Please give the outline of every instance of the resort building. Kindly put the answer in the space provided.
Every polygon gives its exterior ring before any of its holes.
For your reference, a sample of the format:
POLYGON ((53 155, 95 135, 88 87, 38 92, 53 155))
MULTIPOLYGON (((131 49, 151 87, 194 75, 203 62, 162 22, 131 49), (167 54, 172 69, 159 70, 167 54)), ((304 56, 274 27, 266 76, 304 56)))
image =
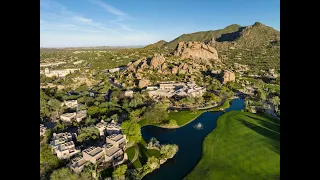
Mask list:
POLYGON ((45 133, 47 129, 43 124, 40 124, 40 136, 43 136, 45 133))
POLYGON ((159 89, 172 90, 179 89, 185 87, 185 84, 183 83, 164 83, 166 84, 161 84, 159 85, 159 89))
POLYGON ((106 143, 110 143, 114 145, 116 147, 123 149, 125 148, 127 142, 126 140, 126 136, 121 134, 113 134, 106 137, 106 143))
POLYGON ((106 126, 106 131, 108 135, 116 134, 120 134, 121 132, 121 126, 119 124, 112 122, 110 124, 109 122, 106 126))
POLYGON ((71 157, 79 152, 80 152, 80 150, 75 148, 74 142, 72 140, 72 134, 67 132, 63 133, 58 133, 60 134, 53 133, 53 137, 51 142, 50 143, 51 148, 52 146, 52 150, 53 154, 56 154, 59 159, 66 159, 71 157))
POLYGON ((106 126, 106 122, 102 120, 97 124, 94 126, 99 130, 100 134, 100 136, 104 136, 105 134, 106 126))
POLYGON ((120 164, 127 160, 128 158, 126 153, 124 153, 123 149, 119 149, 121 148, 115 146, 115 145, 110 143, 106 143, 104 146, 105 152, 105 161, 108 162, 112 162, 113 166, 119 165, 120 164))
POLYGON ((82 151, 83 157, 84 160, 89 161, 94 164, 99 163, 97 164, 104 162, 104 149, 100 147, 92 147, 88 148, 82 151))
POLYGON ((149 91, 152 90, 156 90, 160 88, 156 86, 149 86, 145 89, 149 91))
POLYGON ((169 83, 161 84, 159 85, 159 89, 155 90, 148 91, 150 97, 154 98, 161 97, 169 98, 174 96, 183 97, 187 96, 194 97, 201 97, 206 90, 207 89, 203 87, 199 87, 193 82, 189 82, 187 83, 169 83))
POLYGON ((75 148, 75 145, 73 141, 69 141, 71 142, 66 142, 59 145, 57 147, 55 150, 55 152, 58 158, 61 159, 66 159, 71 157, 79 152, 80 152, 80 150, 75 148))
POLYGON ((73 171, 77 173, 82 171, 84 167, 88 162, 89 161, 87 161, 82 157, 77 157, 73 159, 72 159, 68 165, 73 171))
POLYGON ((66 62, 57 62, 53 63, 40 63, 40 67, 44 67, 57 66, 64 64, 66 64, 66 62))
POLYGON ((63 77, 68 76, 66 75, 76 72, 74 71, 78 71, 81 69, 72 69, 56 70, 49 70, 47 67, 44 72, 42 71, 40 71, 40 74, 43 74, 48 77, 55 77, 53 76, 59 77, 63 77))
POLYGON ((60 120, 67 122, 71 122, 75 120, 77 115, 77 113, 73 112, 75 113, 67 113, 60 115, 60 120))
POLYGON ((70 108, 75 108, 79 105, 78 104, 77 100, 71 100, 67 101, 64 101, 61 105, 61 106, 65 105, 70 108))
POLYGON ((81 110, 83 111, 78 111, 76 114, 76 121, 79 122, 83 120, 83 119, 87 117, 87 113, 86 110, 81 110))

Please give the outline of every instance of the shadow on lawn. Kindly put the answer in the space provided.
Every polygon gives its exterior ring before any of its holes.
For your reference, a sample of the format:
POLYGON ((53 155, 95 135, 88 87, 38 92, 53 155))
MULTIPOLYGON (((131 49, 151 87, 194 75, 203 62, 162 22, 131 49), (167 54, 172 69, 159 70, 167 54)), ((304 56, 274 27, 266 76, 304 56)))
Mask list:
POLYGON ((271 145, 271 150, 279 154, 280 154, 280 128, 279 124, 274 123, 266 121, 267 120, 260 119, 257 117, 251 116, 249 116, 245 115, 255 120, 258 123, 256 124, 249 122, 243 119, 238 118, 236 119, 242 123, 242 124, 256 132, 261 135, 267 138, 266 142, 271 145))
POLYGON ((142 156, 139 156, 139 161, 140 161, 142 165, 146 163, 148 159, 148 154, 147 150, 144 146, 144 145, 139 143, 138 145, 139 147, 140 155, 142 156))

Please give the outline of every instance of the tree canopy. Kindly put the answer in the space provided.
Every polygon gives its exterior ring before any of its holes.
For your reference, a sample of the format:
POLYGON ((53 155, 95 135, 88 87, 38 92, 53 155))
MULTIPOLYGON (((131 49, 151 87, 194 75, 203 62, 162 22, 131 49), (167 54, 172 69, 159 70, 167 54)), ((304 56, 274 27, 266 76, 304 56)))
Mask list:
POLYGON ((139 124, 130 120, 123 122, 122 125, 121 124, 123 135, 124 133, 127 137, 129 142, 133 142, 136 143, 140 142, 140 141, 142 138, 140 126, 139 124))

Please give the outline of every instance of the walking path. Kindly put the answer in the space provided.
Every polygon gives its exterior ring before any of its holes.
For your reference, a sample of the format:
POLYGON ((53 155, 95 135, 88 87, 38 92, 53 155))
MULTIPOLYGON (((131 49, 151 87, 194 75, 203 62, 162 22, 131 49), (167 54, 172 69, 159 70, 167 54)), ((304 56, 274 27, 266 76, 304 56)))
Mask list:
POLYGON ((139 148, 137 144, 135 146, 135 154, 133 158, 129 164, 133 164, 133 161, 134 163, 137 159, 139 155, 139 148))
POLYGON ((135 162, 137 160, 139 153, 139 148, 137 144, 135 146, 135 155, 133 159, 132 158, 132 162, 135 162))

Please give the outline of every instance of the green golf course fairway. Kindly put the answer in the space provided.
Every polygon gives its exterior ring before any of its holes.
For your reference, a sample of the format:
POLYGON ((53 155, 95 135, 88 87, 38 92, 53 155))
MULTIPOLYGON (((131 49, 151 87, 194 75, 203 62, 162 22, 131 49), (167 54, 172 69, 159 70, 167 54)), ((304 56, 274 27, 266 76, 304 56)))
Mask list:
POLYGON ((203 143, 203 151, 202 158, 192 171, 186 176, 185 180, 206 179, 228 180, 233 179, 239 180, 276 179, 280 179, 280 120, 274 119, 266 115, 260 115, 238 111, 231 111, 219 117, 217 121, 217 126, 212 132, 208 134, 203 143))

